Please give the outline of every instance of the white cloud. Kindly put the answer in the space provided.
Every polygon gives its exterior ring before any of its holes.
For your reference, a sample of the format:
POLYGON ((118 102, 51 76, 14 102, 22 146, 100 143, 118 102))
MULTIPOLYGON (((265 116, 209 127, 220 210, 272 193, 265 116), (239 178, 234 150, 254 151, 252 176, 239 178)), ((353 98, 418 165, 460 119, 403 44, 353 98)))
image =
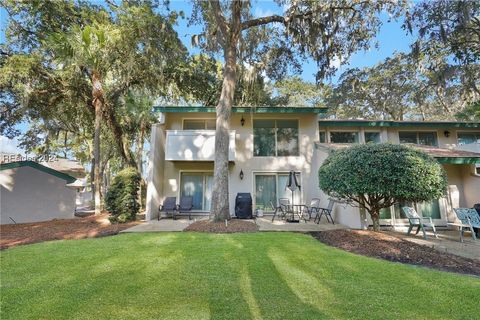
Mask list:
POLYGON ((7 137, 1 136, 0 137, 0 153, 11 153, 25 155, 25 151, 21 149, 18 147, 19 143, 20 142, 16 139, 8 139, 7 137))

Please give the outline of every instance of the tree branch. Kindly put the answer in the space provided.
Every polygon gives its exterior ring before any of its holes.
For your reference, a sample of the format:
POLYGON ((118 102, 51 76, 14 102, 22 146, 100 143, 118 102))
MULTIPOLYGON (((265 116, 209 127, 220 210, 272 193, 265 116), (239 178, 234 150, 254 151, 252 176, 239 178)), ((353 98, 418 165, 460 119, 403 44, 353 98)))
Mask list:
POLYGON ((225 17, 224 16, 222 11, 221 6, 218 0, 210 0, 209 2, 212 7, 218 25, 225 39, 227 38, 227 35, 229 31, 229 27, 225 17))

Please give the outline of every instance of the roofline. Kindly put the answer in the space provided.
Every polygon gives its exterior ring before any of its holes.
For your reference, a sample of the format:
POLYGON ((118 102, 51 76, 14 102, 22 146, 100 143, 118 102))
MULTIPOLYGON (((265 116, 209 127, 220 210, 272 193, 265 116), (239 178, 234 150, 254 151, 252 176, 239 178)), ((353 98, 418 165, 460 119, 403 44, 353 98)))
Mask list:
POLYGON ((1 163, 0 164, 0 171, 3 170, 12 169, 27 166, 37 169, 46 173, 57 177, 66 181, 68 182, 66 183, 71 183, 75 181, 77 179, 74 177, 54 169, 45 166, 33 161, 15 161, 17 162, 1 163))
POLYGON ((480 157, 437 157, 433 156, 439 163, 444 164, 473 164, 480 163, 480 157))
POLYGON ((359 120, 319 120, 319 126, 342 127, 357 127, 361 126, 370 127, 417 127, 440 128, 480 128, 480 122, 465 122, 443 121, 393 121, 387 120, 381 121, 359 120))
MULTIPOLYGON (((233 113, 310 113, 315 114, 326 113, 329 108, 307 107, 268 107, 233 107, 232 109, 233 113)), ((185 112, 190 113, 195 112, 199 112, 216 113, 216 107, 194 106, 154 106, 153 108, 153 112, 175 113, 180 113, 185 112)))

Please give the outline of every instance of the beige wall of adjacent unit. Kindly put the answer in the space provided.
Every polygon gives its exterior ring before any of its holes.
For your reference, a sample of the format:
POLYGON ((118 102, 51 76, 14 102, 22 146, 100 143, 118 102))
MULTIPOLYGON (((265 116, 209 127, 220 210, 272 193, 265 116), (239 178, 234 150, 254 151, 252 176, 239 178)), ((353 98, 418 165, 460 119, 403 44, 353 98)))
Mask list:
POLYGON ((0 209, 1 213, 0 224, 9 224, 13 223, 10 217, 17 223, 23 223, 43 221, 57 219, 74 218, 76 190, 65 186, 67 185, 65 180, 28 166, 15 168, 0 171, 0 183, 1 187, 0 196, 0 209))

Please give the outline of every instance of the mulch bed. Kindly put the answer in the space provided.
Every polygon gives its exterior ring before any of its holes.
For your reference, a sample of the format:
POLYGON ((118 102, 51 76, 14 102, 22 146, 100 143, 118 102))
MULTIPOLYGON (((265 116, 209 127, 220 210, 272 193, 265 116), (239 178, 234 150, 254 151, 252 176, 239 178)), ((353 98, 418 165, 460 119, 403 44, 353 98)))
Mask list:
POLYGON ((122 230, 129 228, 140 222, 133 222, 122 224, 111 224, 108 219, 109 213, 103 213, 100 215, 69 219, 63 219, 34 223, 12 224, 0 226, 0 249, 4 249, 19 245, 29 244, 34 243, 52 240, 89 238, 105 236, 118 234, 122 230))
POLYGON ((475 260, 462 257, 447 253, 440 252, 430 247, 410 242, 384 233, 359 230, 331 230, 333 231, 313 232, 309 233, 315 238, 324 243, 353 253, 383 259, 390 261, 422 266, 440 270, 480 276, 480 263, 475 260))
POLYGON ((258 232, 258 226, 254 223, 249 221, 237 220, 232 220, 228 221, 228 225, 225 224, 225 222, 216 222, 206 220, 202 221, 198 221, 191 224, 183 230, 186 231, 204 232, 213 233, 235 233, 242 232, 240 233, 251 232, 258 232))

